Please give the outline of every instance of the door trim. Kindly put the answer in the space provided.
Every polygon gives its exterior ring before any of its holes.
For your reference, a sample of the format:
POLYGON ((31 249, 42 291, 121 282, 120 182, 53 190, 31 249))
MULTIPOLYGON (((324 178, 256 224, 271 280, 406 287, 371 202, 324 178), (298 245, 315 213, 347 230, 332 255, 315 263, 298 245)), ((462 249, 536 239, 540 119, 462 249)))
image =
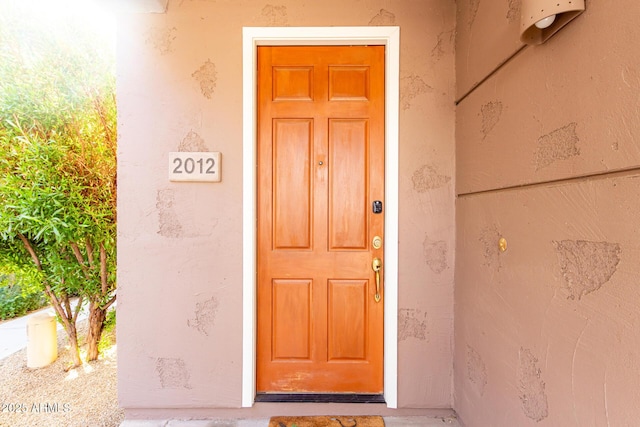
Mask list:
POLYGON ((399 144, 399 51, 400 27, 243 27, 243 34, 243 296, 242 407, 253 407, 256 391, 256 273, 257 269, 256 254, 256 203, 257 189, 256 182, 257 160, 256 144, 257 136, 256 94, 257 84, 257 45, 367 45, 374 44, 386 46, 385 63, 385 238, 384 252, 385 266, 383 271, 385 287, 384 350, 384 395, 388 408, 397 408, 398 358, 397 324, 398 302, 398 227, 399 221, 398 200, 399 144))

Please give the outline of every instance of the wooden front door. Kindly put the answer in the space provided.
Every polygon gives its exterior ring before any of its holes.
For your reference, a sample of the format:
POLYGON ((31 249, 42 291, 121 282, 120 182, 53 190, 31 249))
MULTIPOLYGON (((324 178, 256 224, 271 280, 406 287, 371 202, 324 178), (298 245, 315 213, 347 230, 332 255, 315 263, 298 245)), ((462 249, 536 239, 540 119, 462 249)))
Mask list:
POLYGON ((373 243, 375 235, 384 240, 384 46, 357 46, 273 47, 258 47, 258 258, 257 391, 264 393, 383 393, 383 286, 381 269, 377 280, 372 264, 376 258, 383 267, 383 247, 373 243))

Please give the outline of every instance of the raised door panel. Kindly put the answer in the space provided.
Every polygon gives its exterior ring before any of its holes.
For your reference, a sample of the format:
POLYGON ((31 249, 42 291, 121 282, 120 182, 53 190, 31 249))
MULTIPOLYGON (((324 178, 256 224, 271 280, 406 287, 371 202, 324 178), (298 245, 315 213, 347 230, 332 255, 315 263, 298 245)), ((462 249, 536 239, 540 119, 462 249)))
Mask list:
POLYGON ((369 67, 353 66, 349 67, 343 66, 329 66, 329 101, 347 100, 354 101, 365 101, 369 100, 370 89, 369 74, 369 67))
POLYGON ((313 100, 313 67, 273 67, 273 101, 309 101, 313 100))
POLYGON ((311 308, 312 280, 290 280, 280 279, 273 281, 272 294, 272 307, 271 311, 272 321, 272 360, 303 359, 310 359, 311 327, 311 308))
POLYGON ((274 215, 273 240, 275 249, 308 249, 311 245, 311 232, 312 212, 310 165, 311 160, 312 134, 313 121, 309 119, 276 119, 273 123, 274 128, 273 147, 273 179, 274 215))
POLYGON ((366 360, 366 350, 368 338, 367 317, 367 280, 329 280, 328 287, 328 361, 361 361, 366 360))
POLYGON ((368 226, 366 205, 368 192, 368 121, 363 119, 331 119, 329 124, 330 187, 329 228, 329 246, 332 250, 345 249, 367 249, 367 232, 368 226))

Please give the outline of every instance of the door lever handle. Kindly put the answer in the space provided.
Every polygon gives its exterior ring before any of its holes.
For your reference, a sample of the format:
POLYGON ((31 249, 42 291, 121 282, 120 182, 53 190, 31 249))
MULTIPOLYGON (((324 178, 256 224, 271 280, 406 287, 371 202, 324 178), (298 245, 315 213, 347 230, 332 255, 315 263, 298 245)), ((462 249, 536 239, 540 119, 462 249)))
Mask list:
POLYGON ((380 293, 380 271, 382 267, 382 261, 378 258, 374 258, 372 261, 372 268, 375 273, 376 277, 376 293, 374 297, 375 302, 380 302, 381 298, 380 293))

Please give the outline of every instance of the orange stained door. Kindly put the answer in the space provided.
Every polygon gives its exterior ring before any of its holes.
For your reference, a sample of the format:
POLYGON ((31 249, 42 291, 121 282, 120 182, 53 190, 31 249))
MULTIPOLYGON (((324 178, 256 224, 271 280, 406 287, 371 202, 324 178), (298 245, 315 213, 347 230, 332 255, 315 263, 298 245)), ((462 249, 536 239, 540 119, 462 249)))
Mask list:
POLYGON ((384 46, 354 46, 274 47, 258 47, 258 226, 257 391, 264 393, 383 393, 383 286, 381 269, 377 280, 371 264, 376 257, 384 269, 382 246, 372 243, 376 235, 384 242, 384 211, 374 214, 373 201, 384 201, 384 46))

